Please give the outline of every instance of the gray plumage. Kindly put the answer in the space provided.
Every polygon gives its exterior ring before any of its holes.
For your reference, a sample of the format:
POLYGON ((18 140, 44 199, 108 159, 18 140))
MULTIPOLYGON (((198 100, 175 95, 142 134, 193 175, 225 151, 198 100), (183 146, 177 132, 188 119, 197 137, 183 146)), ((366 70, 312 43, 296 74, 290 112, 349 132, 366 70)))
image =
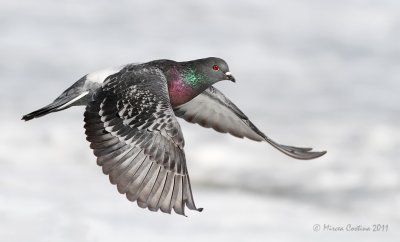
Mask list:
POLYGON ((269 143, 274 147, 291 157, 305 160, 319 157, 325 154, 325 152, 311 152, 312 148, 304 148, 282 145, 277 143, 268 137, 255 126, 241 110, 218 90, 212 86, 188 102, 175 108, 175 115, 184 119, 189 122, 199 124, 204 127, 208 128, 212 128, 217 131, 223 133, 229 133, 237 137, 241 138, 245 137, 255 141, 265 141, 269 143))
POLYGON ((166 78, 158 68, 139 69, 133 67, 109 78, 102 88, 96 95, 95 100, 87 106, 85 114, 85 125, 87 140, 91 143, 91 147, 98 158, 98 165, 102 166, 103 172, 109 176, 112 184, 116 184, 119 192, 126 195, 130 201, 137 201, 139 206, 154 211, 160 210, 169 214, 173 208, 176 213, 183 215, 185 204, 188 208, 198 210, 194 203, 183 150, 184 142, 180 127, 175 117, 168 99, 168 92, 166 78))
POLYGON ((104 173, 109 176, 111 183, 116 185, 119 192, 123 194, 131 201, 136 201, 139 206, 151 210, 169 213, 173 210, 179 214, 185 215, 185 207, 193 210, 202 211, 194 203, 184 151, 184 139, 176 117, 180 117, 190 122, 214 129, 219 132, 228 133, 241 138, 245 137, 257 141, 265 141, 289 156, 299 159, 312 159, 321 156, 326 152, 312 152, 310 148, 303 148, 281 145, 270 139, 251 122, 246 115, 219 91, 210 85, 221 80, 234 80, 226 63, 218 58, 208 58, 187 62, 178 62, 162 60, 141 64, 133 64, 101 71, 86 75, 65 91, 50 105, 24 116, 23 120, 27 120, 65 109, 72 106, 85 105, 86 109, 84 116, 86 137, 104 173), (190 73, 190 78, 184 73, 190 73))

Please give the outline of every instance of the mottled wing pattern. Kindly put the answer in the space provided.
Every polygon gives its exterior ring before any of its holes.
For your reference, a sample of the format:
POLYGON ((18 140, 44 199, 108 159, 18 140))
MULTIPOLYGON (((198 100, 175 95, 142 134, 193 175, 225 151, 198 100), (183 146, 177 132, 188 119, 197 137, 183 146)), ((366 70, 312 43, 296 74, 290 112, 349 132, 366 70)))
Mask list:
POLYGON ((132 66, 124 69, 108 78, 95 96, 93 101, 87 106, 85 114, 85 125, 87 140, 91 142, 90 146, 97 157, 97 162, 102 168, 104 173, 108 175, 112 184, 116 184, 119 192, 126 195, 130 201, 137 201, 138 206, 154 211, 170 213, 173 208, 176 213, 184 215, 185 206, 191 209, 201 211, 201 209, 197 209, 193 200, 189 177, 185 160, 183 135, 170 104, 166 80, 161 71, 155 68, 139 68, 132 66))
POLYGON ((241 138, 245 137, 257 141, 266 141, 285 154, 298 159, 311 159, 319 157, 327 152, 312 152, 310 148, 304 148, 282 145, 277 143, 269 138, 254 125, 242 111, 219 91, 214 87, 211 86, 192 100, 184 104, 179 106, 174 109, 175 115, 182 118, 191 123, 197 123, 204 127, 212 128, 219 132, 228 133, 241 138))

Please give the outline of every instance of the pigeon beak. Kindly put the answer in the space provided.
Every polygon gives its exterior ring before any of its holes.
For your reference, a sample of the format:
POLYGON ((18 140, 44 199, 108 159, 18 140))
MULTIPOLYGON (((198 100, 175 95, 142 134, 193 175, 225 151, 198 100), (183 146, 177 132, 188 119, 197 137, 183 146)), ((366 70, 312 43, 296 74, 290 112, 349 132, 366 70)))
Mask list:
POLYGON ((233 76, 230 72, 226 72, 225 74, 227 78, 227 80, 229 80, 233 82, 236 82, 235 78, 233 76))

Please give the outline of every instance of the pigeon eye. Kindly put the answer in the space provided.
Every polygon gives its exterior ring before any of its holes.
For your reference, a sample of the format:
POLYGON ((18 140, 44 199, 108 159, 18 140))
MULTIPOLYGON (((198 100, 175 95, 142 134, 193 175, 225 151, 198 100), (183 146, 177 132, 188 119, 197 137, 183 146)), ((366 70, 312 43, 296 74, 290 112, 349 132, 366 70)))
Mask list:
POLYGON ((212 67, 214 71, 218 71, 219 70, 219 66, 217 65, 213 65, 213 67, 212 67))

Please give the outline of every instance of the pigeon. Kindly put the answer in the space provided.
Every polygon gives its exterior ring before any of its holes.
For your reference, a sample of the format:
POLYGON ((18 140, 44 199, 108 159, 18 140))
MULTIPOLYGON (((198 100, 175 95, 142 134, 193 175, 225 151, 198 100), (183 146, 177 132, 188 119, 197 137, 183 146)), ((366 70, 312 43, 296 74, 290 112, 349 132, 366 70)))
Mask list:
POLYGON ((184 151, 184 139, 177 117, 223 133, 228 133, 237 137, 266 142, 290 157, 305 160, 318 158, 327 152, 315 152, 310 148, 302 148, 278 144, 258 129, 240 109, 212 85, 223 80, 236 81, 224 59, 212 57, 184 62, 179 62, 165 59, 152 61, 145 63, 136 63, 102 70, 85 75, 65 91, 50 104, 38 110, 23 116, 22 119, 26 121, 66 109, 72 106, 86 106, 84 117, 86 138, 90 143, 90 147, 97 158, 97 164, 102 167, 103 173, 109 176, 110 182, 117 186, 118 193, 125 194, 128 200, 137 202, 138 206, 149 210, 170 213, 173 209, 177 214, 185 215, 185 207, 191 210, 202 211, 202 208, 197 208, 194 201, 184 151))

